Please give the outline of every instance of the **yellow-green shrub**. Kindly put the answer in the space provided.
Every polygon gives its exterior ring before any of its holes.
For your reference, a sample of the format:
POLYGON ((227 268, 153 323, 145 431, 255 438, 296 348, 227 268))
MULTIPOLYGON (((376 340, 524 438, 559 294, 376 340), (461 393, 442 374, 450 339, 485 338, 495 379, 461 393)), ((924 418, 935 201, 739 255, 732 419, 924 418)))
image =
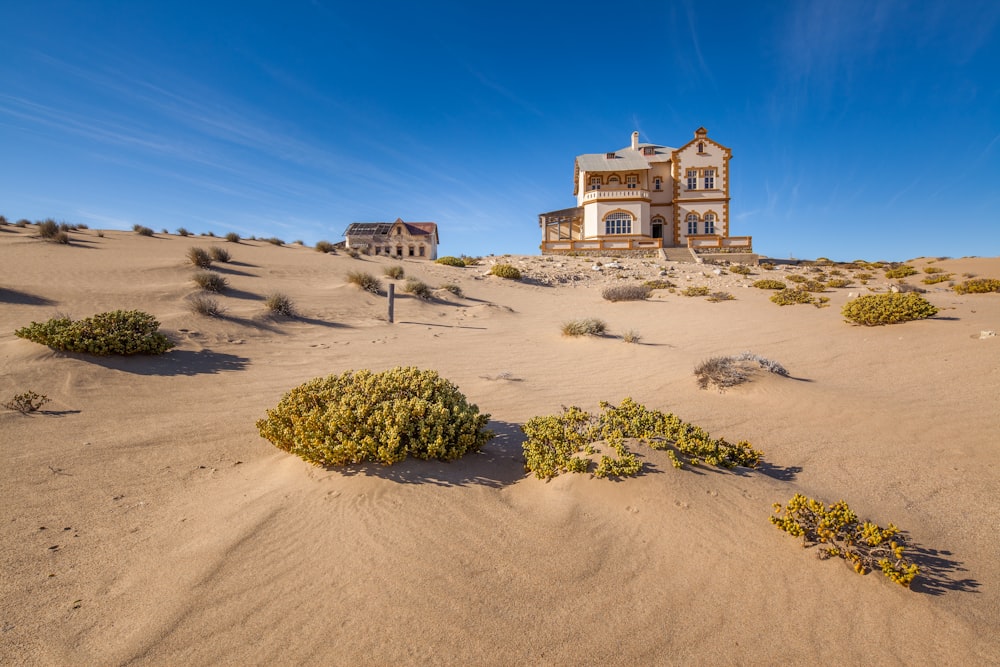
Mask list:
POLYGON ((966 280, 959 284, 954 286, 954 290, 959 294, 978 293, 1000 292, 1000 280, 988 278, 975 278, 966 280))
POLYGON ((890 293, 865 295, 850 301, 843 307, 842 314, 850 322, 870 326, 878 326, 928 318, 936 314, 939 310, 916 292, 890 293))
POLYGON ((689 286, 680 292, 683 296, 694 297, 708 296, 710 294, 710 290, 708 286, 689 286))
POLYGON ((62 351, 91 354, 96 356, 150 354, 162 354, 176 345, 163 334, 158 332, 159 323, 152 315, 139 311, 126 311, 118 310, 75 321, 67 317, 54 318, 44 323, 33 322, 28 326, 15 331, 16 336, 62 351))
POLYGON ((667 289, 675 287, 675 284, 668 280, 662 279, 655 279, 653 280, 646 281, 642 284, 651 290, 667 289))
POLYGON ((922 284, 931 285, 949 281, 953 278, 953 274, 949 273, 937 273, 939 274, 929 275, 921 280, 922 284))
POLYGON ((457 257, 449 256, 443 256, 434 261, 435 263, 455 267, 464 268, 466 265, 465 261, 457 257))
POLYGON ((804 546, 824 545, 819 555, 824 558, 838 556, 850 562, 857 573, 864 574, 873 569, 880 569, 887 578, 907 588, 919 572, 919 567, 904 556, 905 542, 899 529, 891 523, 885 529, 869 521, 859 521, 855 512, 842 500, 827 507, 824 503, 796 493, 784 508, 779 502, 773 505, 775 513, 768 518, 775 526, 794 537, 803 537, 804 546))
POLYGON ((565 408, 560 415, 533 417, 522 428, 528 439, 522 445, 527 469, 540 479, 551 478, 563 472, 590 472, 591 462, 586 456, 595 454, 594 443, 603 441, 615 450, 617 457, 602 456, 594 471, 596 477, 619 477, 637 474, 642 468, 641 462, 628 448, 625 441, 629 439, 643 442, 653 449, 666 450, 675 468, 682 468, 685 463, 693 465, 704 464, 727 468, 742 466, 753 468, 759 464, 762 454, 745 441, 732 444, 723 439, 714 439, 699 427, 684 422, 674 415, 648 409, 626 397, 618 407, 606 402, 601 403, 601 413, 594 415, 575 407, 565 408))
POLYGON ((886 278, 893 279, 898 279, 917 274, 918 273, 916 269, 908 265, 903 265, 886 270, 885 273, 886 278))
POLYGON ((813 303, 814 299, 808 291, 801 289, 783 289, 771 295, 770 300, 780 306, 800 304, 806 304, 813 303))
POLYGON ((831 278, 826 283, 827 287, 836 288, 845 288, 850 286, 851 284, 850 280, 842 278, 831 278))
POLYGON ((509 264, 494 264, 491 268, 490 273, 501 278, 512 280, 521 280, 522 276, 519 269, 509 264))
POLYGON ((752 286, 759 289, 780 290, 785 289, 787 286, 785 282, 773 279, 763 279, 753 282, 752 286))
POLYGON ((485 428, 490 415, 480 414, 477 406, 469 403, 456 386, 433 371, 407 367, 380 372, 360 370, 310 380, 284 395, 278 405, 256 424, 260 435, 278 447, 317 465, 346 465, 368 461, 390 465, 411 456, 416 458, 450 460, 479 449, 494 436, 485 428))

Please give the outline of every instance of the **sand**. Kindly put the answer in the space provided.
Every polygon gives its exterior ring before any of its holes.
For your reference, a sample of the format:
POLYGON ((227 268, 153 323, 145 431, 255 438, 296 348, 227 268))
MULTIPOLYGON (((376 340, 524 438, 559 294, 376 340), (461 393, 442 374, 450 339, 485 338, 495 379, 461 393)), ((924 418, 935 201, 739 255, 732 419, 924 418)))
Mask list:
MULTIPOLYGON (((71 247, 43 242, 29 229, 0 229, 0 399, 31 388, 52 400, 37 414, 0 411, 0 663, 36 665, 190 664, 713 665, 807 664, 1000 665, 998 527, 1000 340, 980 333, 1000 330, 1000 294, 959 296, 941 283, 925 295, 942 310, 934 319, 878 328, 850 326, 839 309, 851 296, 886 287, 885 279, 828 292, 831 307, 777 306, 749 282, 805 269, 755 270, 756 276, 716 275, 709 266, 635 260, 594 271, 591 258, 486 257, 482 266, 461 269, 406 260, 405 272, 432 285, 455 282, 466 294, 425 302, 399 295, 394 325, 385 321, 386 300, 360 291, 344 279, 351 269, 379 274, 393 260, 326 255, 304 247, 113 231, 74 231, 71 247), (361 368, 385 369, 410 364, 439 371, 490 416, 497 437, 483 451, 451 463, 417 462, 336 470, 313 467, 260 439, 254 424, 285 392, 309 378, 361 368), (732 440, 747 439, 766 453, 761 471, 674 470, 660 453, 645 451, 646 474, 617 482, 576 475, 541 482, 523 471, 521 423, 573 404, 592 411, 628 396, 732 440), (923 571, 908 591, 875 573, 859 577, 840 559, 824 560, 768 523, 771 506, 799 492, 831 502, 843 498, 864 517, 905 528, 923 571), (97 358, 61 353, 14 336, 13 330, 60 313, 79 318, 118 308, 151 312, 179 346, 160 358, 97 358), (218 266, 231 284, 222 319, 193 315, 185 299, 194 292, 186 250, 224 244, 235 262, 218 266), (724 393, 699 389, 692 370, 702 359, 750 350, 785 365, 793 378, 765 375, 724 393), (658 290, 649 301, 611 303, 600 298, 607 284, 657 277, 663 267, 678 286, 707 285, 737 297, 719 304, 658 290), (602 317, 611 330, 604 338, 564 339, 559 324, 574 317, 602 317), (263 296, 275 290, 291 296, 302 317, 284 320, 264 317, 263 296), (530 278, 521 284, 483 275, 494 260, 519 265, 530 278), (630 328, 641 333, 641 344, 625 344, 618 336, 630 328)), ((1000 278, 1000 258, 913 259, 912 266, 1000 278)))

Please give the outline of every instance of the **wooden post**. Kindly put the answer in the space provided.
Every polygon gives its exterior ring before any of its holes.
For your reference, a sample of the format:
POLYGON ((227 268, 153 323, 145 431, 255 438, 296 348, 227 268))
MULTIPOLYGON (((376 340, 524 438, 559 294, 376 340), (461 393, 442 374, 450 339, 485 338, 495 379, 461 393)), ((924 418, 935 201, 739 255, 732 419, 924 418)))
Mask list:
POLYGON ((391 282, 388 286, 388 322, 393 324, 394 320, 394 300, 395 284, 391 282))

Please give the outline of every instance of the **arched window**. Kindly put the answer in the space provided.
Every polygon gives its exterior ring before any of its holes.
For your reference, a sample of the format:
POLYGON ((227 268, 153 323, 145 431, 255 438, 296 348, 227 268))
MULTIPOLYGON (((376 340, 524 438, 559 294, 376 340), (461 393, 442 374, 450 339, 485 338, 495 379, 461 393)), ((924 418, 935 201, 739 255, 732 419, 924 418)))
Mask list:
POLYGON ((696 213, 688 213, 686 217, 687 227, 687 234, 691 235, 698 234, 697 229, 699 218, 696 213))
POLYGON ((605 235, 624 234, 632 234, 632 228, 633 216, 629 213, 625 211, 616 211, 609 214, 605 217, 605 235))
POLYGON ((704 230, 706 234, 715 234, 715 224, 716 218, 715 214, 711 213, 706 213, 704 217, 704 230))
POLYGON ((621 182, 620 177, 616 175, 613 175, 608 178, 608 184, 611 185, 620 185, 621 182))

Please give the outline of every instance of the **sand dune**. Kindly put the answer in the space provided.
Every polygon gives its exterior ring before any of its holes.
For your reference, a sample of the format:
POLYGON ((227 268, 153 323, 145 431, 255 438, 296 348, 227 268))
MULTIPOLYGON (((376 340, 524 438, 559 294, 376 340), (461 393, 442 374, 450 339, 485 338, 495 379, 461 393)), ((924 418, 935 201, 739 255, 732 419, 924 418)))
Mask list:
MULTIPOLYGON (((995 544, 1000 488, 1000 337, 979 337, 1000 328, 1000 295, 957 295, 944 284, 928 287, 927 298, 942 310, 934 319, 887 327, 853 327, 843 322, 839 308, 854 294, 886 286, 885 279, 828 292, 831 308, 777 307, 750 281, 788 274, 785 268, 746 278, 695 265, 624 259, 622 269, 593 270, 593 260, 505 257, 528 276, 522 284, 487 276, 488 264, 464 269, 404 261, 405 272, 434 286, 454 282, 465 292, 425 302, 400 293, 393 325, 386 321, 386 301, 346 283, 348 270, 381 271, 392 260, 324 255, 302 247, 123 232, 76 232, 69 247, 32 239, 32 228, 0 230, 0 400, 30 388, 53 399, 40 414, 1 411, 0 664, 554 664, 866 664, 945 665, 1000 664, 1000 565, 995 544), (401 364, 435 369, 491 416, 497 436, 483 451, 451 463, 408 461, 396 466, 327 470, 310 466, 262 441, 253 425, 286 391, 312 377, 359 368, 386 369, 401 364), (767 464, 758 471, 674 470, 662 453, 647 451, 645 474, 618 482, 569 475, 545 483, 524 474, 519 424, 570 404, 589 409, 628 397, 764 450, 767 464), (864 516, 906 528, 923 572, 908 591, 875 574, 859 577, 842 560, 822 560, 767 523, 770 507, 799 492, 833 501, 842 497, 864 516), (62 313, 79 318, 119 308, 152 312, 179 347, 162 357, 105 359, 58 353, 12 335, 16 328, 62 313), (746 350, 778 360, 794 377, 765 376, 724 393, 699 389, 691 370, 703 358, 746 350), (194 316, 185 301, 194 291, 186 249, 224 244, 236 261, 219 267, 230 283, 221 318, 194 316), (657 277, 664 266, 673 283, 730 291, 736 300, 715 304, 662 290, 644 302, 611 303, 600 298, 604 285, 657 277), (569 339, 560 335, 560 323, 575 317, 601 317, 611 331, 603 338, 569 339), (301 314, 296 320, 267 318, 262 299, 274 290, 289 294, 301 314), (641 333, 641 344, 624 344, 617 336, 630 328, 641 333)), ((935 260, 945 271, 1000 278, 1000 258, 935 260)))

